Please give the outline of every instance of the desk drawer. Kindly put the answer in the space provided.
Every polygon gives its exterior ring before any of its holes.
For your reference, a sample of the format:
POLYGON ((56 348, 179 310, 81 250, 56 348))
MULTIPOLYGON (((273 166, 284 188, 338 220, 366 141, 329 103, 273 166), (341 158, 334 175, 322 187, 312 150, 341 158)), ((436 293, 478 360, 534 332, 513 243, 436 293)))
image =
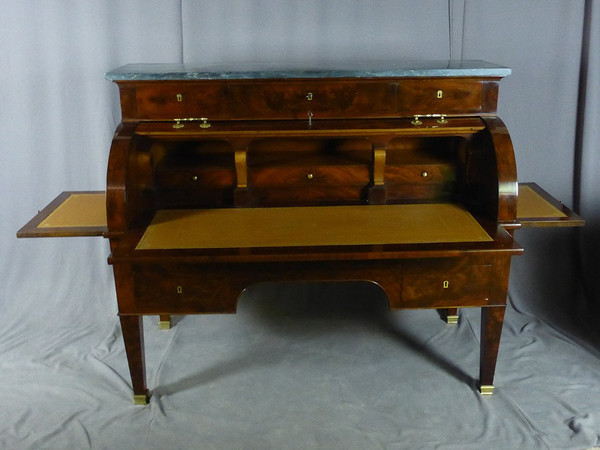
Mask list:
POLYGON ((235 182, 235 172, 233 168, 215 167, 195 167, 190 168, 171 168, 167 170, 161 170, 156 172, 156 181, 160 186, 166 188, 189 189, 210 188, 215 189, 233 187, 235 182))
POLYGON ((144 119, 164 119, 171 120, 175 118, 200 117, 207 117, 212 119, 226 117, 226 86, 221 83, 163 83, 147 83, 136 88, 137 117, 144 119))
POLYGON ((453 164, 412 164, 410 165, 387 165, 385 169, 385 177, 386 181, 401 184, 407 183, 414 184, 434 184, 445 183, 455 181, 456 175, 453 164))
POLYGON ((227 266, 212 267, 208 266, 180 265, 144 265, 142 266, 133 266, 132 270, 134 282, 135 298, 135 310, 140 313, 147 314, 227 313, 235 312, 238 297, 242 291, 250 282, 242 273, 233 271, 227 266), (236 286, 241 282, 241 287, 236 286))
POLYGON ((403 266, 402 287, 403 305, 407 307, 453 307, 486 305, 489 300, 492 277, 492 265, 471 265, 457 262, 451 259, 445 260, 424 260, 406 261, 403 266))
POLYGON ((455 190, 456 172, 453 164, 410 164, 408 165, 387 165, 385 171, 385 181, 387 189, 387 195, 388 201, 411 201, 432 199, 445 200, 450 200, 455 190))
POLYGON ((249 171, 249 184, 252 194, 253 204, 277 206, 292 204, 301 205, 335 204, 339 203, 350 204, 360 203, 364 200, 370 180, 370 172, 366 165, 313 165, 296 167, 284 166, 252 167, 249 171))
POLYGON ((235 118, 253 119, 264 118, 289 119, 307 119, 309 110, 316 119, 320 118, 371 117, 388 116, 394 112, 396 84, 384 81, 379 81, 355 83, 351 82, 330 82, 323 83, 316 80, 311 81, 287 81, 263 83, 245 83, 233 84, 229 85, 231 112, 235 118))
POLYGON ((329 166, 306 166, 254 167, 249 170, 249 181, 251 186, 259 188, 266 187, 280 187, 325 185, 338 186, 347 186, 366 185, 369 183, 370 175, 368 167, 359 165, 333 165, 329 166))
MULTIPOLYGON (((484 83, 476 80, 435 80, 427 81, 415 79, 413 80, 404 80, 398 83, 398 113, 402 116, 434 114, 470 114, 479 113, 487 109, 486 100, 484 93, 484 83)), ((491 102, 495 104, 492 97, 491 102)))
POLYGON ((206 117, 212 120, 306 119, 310 111, 315 119, 328 118, 370 118, 435 114, 464 115, 496 112, 498 84, 497 80, 456 79, 428 79, 348 80, 326 81, 315 79, 310 80, 244 81, 233 82, 222 80, 189 81, 180 83, 163 81, 136 83, 122 86, 121 93, 123 117, 150 120, 196 117, 206 117))

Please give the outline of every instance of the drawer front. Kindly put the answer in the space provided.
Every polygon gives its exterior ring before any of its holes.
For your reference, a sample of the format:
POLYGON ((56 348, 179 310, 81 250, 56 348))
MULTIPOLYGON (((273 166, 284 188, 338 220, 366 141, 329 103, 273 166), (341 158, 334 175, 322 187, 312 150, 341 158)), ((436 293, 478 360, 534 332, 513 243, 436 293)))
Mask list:
POLYGON ((195 84, 191 83, 163 83, 157 84, 149 83, 140 85, 136 89, 136 97, 138 113, 138 117, 142 119, 164 119, 171 120, 175 118, 206 117, 213 119, 218 118, 226 118, 226 85, 218 83, 195 84))
POLYGON ((385 177, 385 181, 387 193, 387 199, 392 202, 399 201, 431 200, 444 201, 451 199, 454 193, 455 187, 456 173, 452 164, 427 165, 411 164, 406 166, 394 165, 386 166, 385 177))
POLYGON ((370 177, 369 170, 366 166, 354 165, 337 165, 333 166, 267 167, 254 167, 249 170, 249 181, 251 186, 256 188, 271 187, 290 187, 294 186, 301 187, 322 186, 326 185, 335 186, 362 186, 368 184, 370 177))
POLYGON ((407 307, 443 307, 484 306, 489 301, 492 278, 492 265, 471 265, 450 260, 446 261, 416 260, 404 262, 402 281, 402 291, 403 305, 407 307))
POLYGON ((164 266, 158 265, 133 266, 133 274, 136 304, 135 308, 139 313, 152 314, 168 313, 173 314, 200 313, 235 313, 238 297, 249 282, 241 273, 236 272, 225 266, 220 267, 175 265, 164 266))
POLYGON ((443 80, 445 79, 426 81, 425 80, 404 80, 398 84, 398 114, 406 116, 418 114, 422 115, 431 114, 470 114, 479 113, 485 110, 484 105, 484 83, 480 81, 454 80, 443 80))
POLYGON ((343 80, 314 80, 246 81, 234 82, 219 80, 176 82, 162 81, 124 84, 121 88, 121 99, 123 116, 130 119, 136 118, 148 120, 207 117, 211 120, 308 119, 309 112, 316 118, 367 118, 408 116, 431 114, 453 114, 462 115, 496 112, 498 85, 497 81, 466 79, 431 79, 343 80))
POLYGON ((249 119, 271 118, 282 119, 307 119, 310 111, 315 119, 322 118, 369 117, 389 116, 394 113, 396 84, 384 81, 374 82, 321 82, 315 80, 298 82, 293 81, 261 83, 247 83, 233 84, 229 86, 231 117, 249 119))
POLYGON ((455 170, 451 164, 444 165, 413 164, 409 165, 387 165, 385 169, 385 176, 386 182, 420 184, 434 184, 445 183, 455 181, 455 170))
POLYGON ((168 188, 196 189, 201 188, 215 189, 233 187, 235 183, 235 170, 227 168, 204 168, 169 169, 156 172, 156 181, 161 187, 168 188))

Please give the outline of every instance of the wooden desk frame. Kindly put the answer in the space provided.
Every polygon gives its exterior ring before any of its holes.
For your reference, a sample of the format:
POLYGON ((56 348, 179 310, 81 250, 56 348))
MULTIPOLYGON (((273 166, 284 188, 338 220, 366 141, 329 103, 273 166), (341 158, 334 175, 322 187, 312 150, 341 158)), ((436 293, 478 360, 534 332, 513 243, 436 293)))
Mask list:
POLYGON ((123 118, 115 133, 109 155, 106 192, 64 192, 17 233, 19 237, 102 236, 109 238, 121 324, 136 403, 147 403, 150 393, 146 384, 142 316, 158 314, 162 328, 169 328, 171 314, 235 313, 240 293, 251 284, 278 281, 368 281, 376 284, 386 293, 391 308, 432 308, 445 310, 448 323, 456 323, 458 307, 480 307, 482 315, 479 386, 481 394, 491 395, 506 302, 511 258, 523 252, 512 236, 519 227, 582 226, 584 221, 533 183, 522 184, 520 198, 513 147, 507 129, 496 114, 499 81, 507 70, 482 62, 484 70, 460 71, 449 77, 446 69, 416 77, 414 71, 366 77, 317 77, 237 79, 232 75, 193 79, 164 76, 157 78, 129 77, 129 68, 111 77, 119 85, 123 118), (405 232, 441 218, 437 226, 415 234, 405 232), (468 226, 474 234, 456 233, 468 226), (346 227, 364 220, 364 227, 346 227), (235 220, 239 228, 229 226, 235 220))

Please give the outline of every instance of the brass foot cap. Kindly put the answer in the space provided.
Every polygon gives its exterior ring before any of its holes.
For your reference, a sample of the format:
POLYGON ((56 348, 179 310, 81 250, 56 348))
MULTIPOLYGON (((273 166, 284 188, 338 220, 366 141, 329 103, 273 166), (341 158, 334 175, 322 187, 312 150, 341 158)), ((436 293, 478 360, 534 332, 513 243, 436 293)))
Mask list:
POLYGON ((494 391, 494 386, 492 385, 481 385, 480 387, 480 391, 481 395, 493 395, 494 391))
POLYGON ((448 315, 446 318, 447 325, 448 324, 457 324, 458 322, 459 316, 457 315, 448 315))
POLYGON ((171 322, 170 320, 168 321, 159 321, 158 324, 158 328, 161 330, 170 330, 171 328, 171 322))
POLYGON ((149 403, 149 396, 146 394, 142 394, 140 395, 135 395, 133 396, 134 404, 137 405, 145 405, 149 403))

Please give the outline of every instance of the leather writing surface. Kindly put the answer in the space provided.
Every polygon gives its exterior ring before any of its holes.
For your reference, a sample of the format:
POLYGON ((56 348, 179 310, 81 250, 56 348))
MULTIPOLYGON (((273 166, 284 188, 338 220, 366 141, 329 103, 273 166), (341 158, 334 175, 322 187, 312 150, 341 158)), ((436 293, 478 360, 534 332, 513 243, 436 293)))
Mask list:
POLYGON ((558 209, 538 194, 529 186, 520 185, 519 189, 517 215, 518 218, 527 218, 531 217, 544 218, 553 218, 568 217, 565 213, 558 209))
POLYGON ((316 207, 221 209, 193 210, 159 210, 136 248, 139 249, 228 248, 315 246, 340 245, 361 245, 493 241, 474 218, 459 204, 408 204, 403 205, 387 205, 316 207))
POLYGON ((72 194, 44 220, 38 226, 38 228, 89 227, 106 227, 107 222, 106 213, 106 198, 104 192, 100 193, 90 193, 72 194))

